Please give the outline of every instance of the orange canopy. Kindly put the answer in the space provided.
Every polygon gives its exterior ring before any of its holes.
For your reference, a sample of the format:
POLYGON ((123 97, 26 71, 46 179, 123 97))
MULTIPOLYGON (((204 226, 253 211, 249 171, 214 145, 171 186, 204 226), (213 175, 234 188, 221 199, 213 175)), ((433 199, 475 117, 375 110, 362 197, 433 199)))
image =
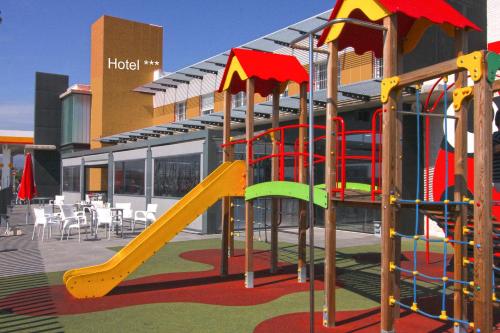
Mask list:
POLYGON ((277 83, 280 84, 283 91, 287 82, 292 81, 300 84, 308 82, 308 73, 296 58, 292 56, 276 54, 266 52, 242 49, 232 49, 219 87, 219 92, 228 90, 232 95, 246 90, 246 86, 245 81, 250 78, 255 78, 255 91, 264 97, 272 93, 277 83))
MULTIPOLYGON (((444 0, 338 0, 332 12, 330 20, 341 18, 351 18, 374 22, 382 25, 382 19, 396 13, 398 17, 398 36, 404 53, 408 53, 414 49, 427 29, 433 25, 438 25, 449 35, 453 36, 456 28, 461 29, 467 29, 480 30, 477 26, 462 15, 444 0)), ((373 51, 377 57, 382 57, 383 32, 348 23, 340 23, 325 29, 318 42, 319 46, 332 41, 338 40, 339 51, 348 47, 353 47, 358 54, 362 54, 368 51, 373 51)))

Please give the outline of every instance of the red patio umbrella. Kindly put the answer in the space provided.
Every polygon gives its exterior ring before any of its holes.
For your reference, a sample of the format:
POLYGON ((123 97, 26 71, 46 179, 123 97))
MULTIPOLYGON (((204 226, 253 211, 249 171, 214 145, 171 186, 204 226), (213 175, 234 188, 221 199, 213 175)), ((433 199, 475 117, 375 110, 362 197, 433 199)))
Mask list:
POLYGON ((30 201, 36 194, 36 186, 34 180, 32 161, 31 154, 26 152, 24 167, 22 176, 17 195, 19 199, 28 201, 27 211, 26 218, 26 223, 28 223, 28 216, 30 213, 30 201))

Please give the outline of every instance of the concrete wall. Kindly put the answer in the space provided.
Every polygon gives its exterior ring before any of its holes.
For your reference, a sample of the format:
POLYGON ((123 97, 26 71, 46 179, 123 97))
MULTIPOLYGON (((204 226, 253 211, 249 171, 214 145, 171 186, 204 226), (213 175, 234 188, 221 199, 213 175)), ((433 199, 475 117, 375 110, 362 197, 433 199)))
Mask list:
MULTIPOLYGON (((147 205, 146 204, 146 200, 145 196, 138 196, 124 195, 120 195, 114 194, 113 199, 113 205, 116 205, 116 203, 130 203, 132 204, 132 208, 134 211, 139 210, 145 210, 147 205)), ((159 214, 156 216, 160 216, 159 214)))
POLYGON ((76 192, 63 192, 62 194, 64 197, 64 203, 67 204, 71 204, 76 203, 81 201, 80 193, 76 192))

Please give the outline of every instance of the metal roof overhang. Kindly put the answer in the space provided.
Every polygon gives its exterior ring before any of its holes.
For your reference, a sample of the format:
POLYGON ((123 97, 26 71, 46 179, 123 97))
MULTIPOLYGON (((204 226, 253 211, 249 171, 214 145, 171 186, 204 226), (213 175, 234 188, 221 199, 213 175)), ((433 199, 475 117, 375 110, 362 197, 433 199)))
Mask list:
MULTIPOLYGON (((168 88, 176 88, 178 84, 189 84, 192 79, 201 79, 208 74, 218 74, 225 66, 229 56, 230 51, 228 50, 212 57, 164 76, 150 83, 137 87, 134 91, 143 93, 154 94, 160 91, 164 91, 168 88)), ((320 14, 291 25, 287 27, 239 46, 239 48, 243 48, 268 52, 274 52, 284 47, 289 47, 293 40, 322 25, 330 18, 331 9, 320 14)), ((319 39, 320 34, 316 35, 319 39)))
MULTIPOLYGON (((121 143, 151 137, 148 133, 153 133, 159 135, 170 135, 187 133, 191 131, 202 130, 211 127, 219 128, 223 126, 223 112, 217 112, 185 120, 146 128, 102 138, 100 142, 115 143, 121 143)), ((377 102, 380 95, 380 80, 369 80, 339 87, 338 102, 339 107, 343 107, 354 106, 368 102, 377 102)), ((280 114, 284 116, 296 116, 300 108, 300 95, 280 97, 280 114)), ((254 115, 256 121, 265 121, 271 117, 272 113, 272 100, 255 104, 254 115)), ((231 115, 231 122, 232 126, 240 126, 245 122, 246 116, 246 106, 233 108, 231 115)), ((326 105, 326 90, 322 89, 314 92, 314 105, 315 111, 321 111, 325 109, 326 105)))

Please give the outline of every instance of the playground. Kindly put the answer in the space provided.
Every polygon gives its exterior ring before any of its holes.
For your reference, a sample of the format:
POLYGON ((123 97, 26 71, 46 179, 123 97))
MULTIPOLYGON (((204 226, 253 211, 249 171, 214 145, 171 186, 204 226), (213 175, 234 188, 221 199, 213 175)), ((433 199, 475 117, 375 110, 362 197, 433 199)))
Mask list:
POLYGON ((309 73, 295 56, 238 48, 231 50, 218 91, 224 94, 223 163, 153 223, 125 245, 112 248, 116 253, 101 263, 54 272, 10 278, 2 292, 0 307, 5 333, 20 323, 51 318, 67 331, 77 331, 83 327, 92 331, 141 330, 196 332, 491 332, 500 330, 499 292, 500 266, 500 194, 492 187, 493 143, 493 97, 500 89, 497 72, 500 68, 500 55, 486 50, 468 52, 465 44, 467 32, 481 29, 442 0, 429 0, 418 6, 411 0, 338 0, 329 21, 290 43, 292 48, 308 40, 309 73), (360 54, 370 51, 383 58, 383 78, 380 83, 380 108, 372 114, 370 130, 351 130, 351 125, 338 110, 338 52, 350 47, 360 54), (380 207, 381 227, 379 242, 342 247, 336 227, 338 206, 380 207), (455 43, 453 59, 405 73, 402 63, 432 25, 441 28, 455 43), (222 202, 221 234, 218 238, 172 242, 197 217, 218 201, 222 202), (313 57, 319 46, 328 51, 326 123, 315 124, 313 57), (281 126, 280 96, 291 82, 299 87, 300 108, 296 124, 281 126), (293 237, 284 238, 278 227, 280 206, 282 198, 298 200, 298 225, 293 237), (255 239, 255 199, 269 199, 272 208, 268 243, 255 239), (422 171, 430 159, 431 117, 443 120, 443 137, 432 180, 422 171), (235 139, 231 126, 231 96, 245 91, 246 113, 244 133, 235 139), (255 95, 272 100, 271 127, 255 132, 255 95), (363 160, 371 163, 371 183, 359 183, 347 177, 351 162, 363 160), (349 154, 348 138, 355 136, 370 137, 371 151, 366 155, 349 154), (241 238, 234 229, 234 210, 237 200, 244 200, 245 224, 241 238), (407 175, 401 159, 412 154, 415 164, 414 187, 402 181, 407 175), (319 209, 325 214, 324 242, 317 243, 315 224, 319 209), (443 236, 431 237, 422 226, 431 220, 438 225, 443 236), (402 94, 412 94, 413 106, 403 110, 402 94), (409 122, 416 139, 408 145, 408 126, 409 122), (270 152, 256 154, 264 144, 272 148, 270 152), (432 80, 432 89, 424 91, 423 84, 432 80), (33 286, 29 279, 39 279, 41 286, 33 286), (467 153, 469 144, 474 147, 473 155, 467 153), (443 93, 434 94, 439 85, 443 93))
MULTIPOLYGON (((278 274, 269 274, 270 245, 260 241, 255 241, 255 288, 251 290, 244 287, 242 283, 244 267, 244 242, 236 239, 236 254, 229 259, 230 270, 226 279, 219 276, 220 267, 219 252, 220 242, 218 238, 187 240, 195 236, 182 233, 180 237, 161 250, 114 291, 104 298, 99 299, 79 300, 72 298, 61 283, 64 271, 41 272, 0 278, 2 288, 0 306, 0 328, 2 332, 44 331, 49 332, 77 332, 82 330, 118 332, 125 327, 132 331, 150 330, 155 331, 202 332, 303 332, 308 330, 308 286, 296 282, 297 245, 285 242, 293 239, 293 235, 280 234, 278 274)), ((322 306, 321 298, 324 288, 322 272, 322 264, 324 257, 323 245, 318 236, 316 256, 316 307, 317 315, 316 332, 377 332, 380 321, 379 310, 380 287, 379 254, 378 238, 373 236, 353 241, 353 233, 339 231, 338 240, 339 248, 337 252, 338 272, 337 293, 342 300, 338 314, 339 327, 334 329, 323 328, 320 319, 322 306)), ((439 332, 451 328, 449 324, 433 320, 424 320, 410 311, 403 310, 397 327, 409 329, 413 332, 439 332)), ((434 310, 439 303, 433 295, 439 290, 439 286, 431 282, 421 282, 419 294, 425 301, 426 310, 434 310)), ((431 245, 431 264, 425 272, 430 275, 441 268, 440 248, 436 245, 431 245)), ((62 245, 56 240, 44 242, 43 246, 56 246, 59 252, 64 245, 67 252, 79 251, 78 240, 74 238, 62 245)), ((31 267, 42 265, 50 271, 50 260, 56 261, 51 255, 41 250, 42 263, 36 263, 36 248, 32 248, 31 267)), ((411 295, 411 277, 404 277, 402 285, 405 295, 411 295)), ((411 258, 412 242, 405 242, 403 253, 411 258)), ((123 246, 118 243, 110 247, 108 257, 123 246)), ((19 246, 18 250, 10 253, 29 251, 19 246)), ((24 216, 19 214, 19 223, 24 224, 24 216)), ((410 261, 404 260, 405 267, 410 267, 410 261)), ((322 229, 317 229, 316 234, 322 233, 322 229)))

